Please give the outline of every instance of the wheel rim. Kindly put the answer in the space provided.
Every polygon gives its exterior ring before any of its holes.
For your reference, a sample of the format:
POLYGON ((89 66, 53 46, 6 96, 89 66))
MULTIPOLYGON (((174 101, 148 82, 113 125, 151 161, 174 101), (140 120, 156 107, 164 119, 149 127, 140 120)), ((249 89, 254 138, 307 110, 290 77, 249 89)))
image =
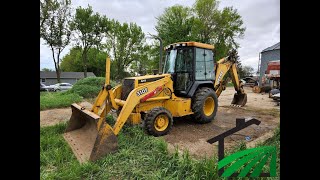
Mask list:
POLYGON ((211 97, 207 97, 205 101, 203 106, 203 110, 205 115, 208 116, 212 115, 212 114, 214 110, 214 99, 211 97))
POLYGON ((161 115, 157 116, 157 117, 154 122, 154 126, 157 131, 162 131, 166 130, 169 124, 169 118, 165 115, 161 115))

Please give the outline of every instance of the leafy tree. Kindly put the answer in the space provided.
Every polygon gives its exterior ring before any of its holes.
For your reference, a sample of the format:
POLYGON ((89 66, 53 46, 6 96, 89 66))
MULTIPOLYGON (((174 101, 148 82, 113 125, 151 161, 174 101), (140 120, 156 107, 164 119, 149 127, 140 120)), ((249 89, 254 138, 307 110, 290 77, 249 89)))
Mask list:
POLYGON ((41 72, 42 71, 47 72, 53 72, 53 70, 48 68, 42 68, 41 72))
POLYGON ((60 75, 61 71, 60 68, 60 54, 70 42, 71 31, 69 27, 69 23, 71 18, 70 12, 70 8, 71 0, 53 0, 51 1, 45 1, 46 3, 39 5, 43 5, 42 10, 43 8, 43 17, 39 16, 43 19, 42 25, 40 25, 40 36, 45 42, 51 50, 57 76, 57 81, 60 82, 60 75))
MULTIPOLYGON (((87 53, 88 57, 87 56, 88 60, 87 70, 94 73, 96 76, 100 76, 104 77, 105 75, 106 61, 107 53, 103 51, 96 48, 90 48, 87 53)), ((70 49, 69 53, 64 56, 61 62, 61 67, 62 71, 69 72, 81 72, 83 71, 82 60, 82 51, 81 47, 72 47, 74 48, 70 49)))
POLYGON ((163 14, 157 18, 157 22, 156 29, 160 37, 164 40, 164 44, 167 45, 175 42, 184 41, 197 41, 215 45, 215 59, 218 60, 226 56, 230 49, 237 49, 240 45, 234 40, 243 36, 245 29, 243 26, 243 22, 240 15, 238 14, 237 10, 232 7, 227 7, 221 10, 218 9, 219 1, 215 0, 197 0, 194 4, 192 8, 177 5, 167 8, 163 14))
POLYGON ((58 1, 52 0, 40 0, 40 29, 42 28, 45 22, 46 21, 51 17, 53 12, 58 9, 59 5, 58 1))
POLYGON ((125 23, 121 24, 121 23, 115 20, 110 20, 110 29, 106 32, 108 40, 107 39, 106 47, 113 61, 112 65, 112 69, 116 72, 111 75, 113 79, 121 79, 125 77, 130 75, 126 69, 130 66, 132 62, 139 59, 141 54, 139 53, 143 52, 144 42, 144 38, 145 36, 140 26, 134 23, 125 23))
POLYGON ((250 66, 244 66, 240 65, 240 67, 238 64, 238 66, 240 77, 244 78, 245 77, 252 76, 253 74, 254 69, 250 66))
POLYGON ((216 61, 226 56, 229 50, 234 49, 238 49, 239 45, 235 40, 236 38, 240 38, 243 36, 245 29, 243 26, 243 22, 240 15, 238 14, 237 10, 232 7, 226 7, 221 10, 218 9, 219 5, 219 1, 215 0, 197 0, 193 6, 193 11, 195 15, 196 19, 194 25, 193 32, 193 36, 199 41, 205 43, 213 44, 215 47, 215 51, 216 61))
POLYGON ((188 41, 192 40, 192 36, 191 31, 193 27, 193 24, 194 18, 193 18, 191 9, 189 7, 185 7, 181 5, 175 5, 173 6, 165 9, 164 13, 160 16, 156 18, 157 20, 157 24, 155 28, 157 31, 159 36, 163 41, 164 45, 167 45, 172 43, 184 41, 188 41))
POLYGON ((88 52, 91 47, 95 46, 99 48, 101 44, 101 42, 104 36, 103 32, 107 32, 108 26, 108 19, 104 16, 100 16, 100 14, 96 13, 93 12, 92 8, 89 4, 87 8, 82 8, 81 6, 76 9, 76 14, 75 12, 74 20, 71 24, 71 28, 75 31, 76 35, 77 45, 82 48, 82 53, 81 55, 84 74, 84 77, 87 77, 88 63, 88 52))
POLYGON ((145 45, 142 49, 140 53, 139 59, 134 60, 131 65, 132 72, 130 72, 134 75, 138 75, 151 74, 153 73, 153 69, 158 69, 159 63, 159 51, 157 46, 149 45, 145 45))

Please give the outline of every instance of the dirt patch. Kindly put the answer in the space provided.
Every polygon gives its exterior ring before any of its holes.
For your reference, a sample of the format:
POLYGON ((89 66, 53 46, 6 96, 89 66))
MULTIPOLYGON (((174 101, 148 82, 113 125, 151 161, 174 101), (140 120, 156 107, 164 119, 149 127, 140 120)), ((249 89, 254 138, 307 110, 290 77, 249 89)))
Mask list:
POLYGON ((243 109, 231 107, 219 107, 219 109, 215 120, 210 123, 206 124, 198 124, 193 122, 191 118, 175 118, 173 127, 169 134, 163 137, 170 145, 168 147, 171 152, 177 146, 180 152, 188 150, 190 154, 196 157, 201 157, 205 156, 209 157, 215 154, 217 150, 217 143, 212 144, 212 145, 206 142, 207 140, 216 136, 234 127, 236 123, 236 118, 248 118, 250 117, 255 118, 261 121, 260 126, 252 125, 230 136, 225 139, 225 146, 228 150, 231 146, 232 147, 241 141, 246 141, 244 137, 249 136, 251 140, 247 142, 253 141, 276 128, 279 122, 279 118, 272 115, 261 115, 259 111, 255 112, 243 109))
MULTIPOLYGON (((71 107, 66 108, 52 109, 41 111, 40 112, 40 126, 50 126, 54 125, 58 123, 65 122, 69 120, 72 114, 71 107)), ((83 102, 79 104, 82 105, 87 108, 91 108, 93 106, 89 103, 87 102, 83 102)))
POLYGON ((48 110, 40 111, 40 126, 51 126, 61 122, 65 122, 69 120, 72 112, 71 113, 71 108, 63 108, 59 109, 52 109, 48 110))
MULTIPOLYGON (((244 89, 247 94, 247 104, 243 107, 244 109, 249 108, 269 109, 280 109, 280 106, 275 105, 278 104, 271 98, 269 98, 269 94, 267 93, 254 93, 252 92, 252 88, 248 87, 244 87, 244 89)), ((223 91, 218 99, 219 106, 224 107, 229 106, 232 101, 235 91, 233 87, 227 87, 225 91, 223 91)))
POLYGON ((210 144, 205 141, 216 136, 234 127, 236 123, 236 118, 247 118, 251 117, 260 120, 261 124, 258 126, 252 125, 230 136, 225 139, 225 147, 227 150, 242 141, 246 142, 249 147, 253 146, 257 141, 259 142, 269 137, 280 122, 279 113, 280 115, 280 108, 272 99, 268 97, 268 94, 257 94, 252 92, 251 88, 244 88, 247 95, 248 101, 245 107, 239 108, 229 106, 235 92, 233 87, 228 87, 221 95, 218 100, 219 102, 219 107, 215 120, 207 124, 197 124, 192 121, 191 117, 183 118, 175 118, 173 127, 170 133, 163 137, 169 144, 168 147, 169 152, 174 152, 177 147, 179 152, 182 152, 188 150, 191 155, 195 157, 201 157, 205 156, 209 157, 217 153, 217 149, 218 143, 210 144), (249 141, 244 140, 246 136, 251 138, 249 141))

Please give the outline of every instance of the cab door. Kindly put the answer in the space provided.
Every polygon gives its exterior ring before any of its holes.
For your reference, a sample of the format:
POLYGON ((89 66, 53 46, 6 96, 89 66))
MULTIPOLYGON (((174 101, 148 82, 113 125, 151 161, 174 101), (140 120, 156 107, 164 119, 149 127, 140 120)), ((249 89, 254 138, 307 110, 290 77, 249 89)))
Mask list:
POLYGON ((191 88, 194 77, 193 76, 193 70, 194 48, 190 47, 184 47, 177 49, 177 53, 175 71, 175 79, 174 83, 175 87, 175 92, 182 95, 184 94, 191 88))
POLYGON ((215 79, 214 66, 214 55, 212 51, 213 50, 198 48, 194 48, 196 49, 195 58, 196 63, 195 72, 195 80, 202 81, 208 80, 212 81, 215 79))

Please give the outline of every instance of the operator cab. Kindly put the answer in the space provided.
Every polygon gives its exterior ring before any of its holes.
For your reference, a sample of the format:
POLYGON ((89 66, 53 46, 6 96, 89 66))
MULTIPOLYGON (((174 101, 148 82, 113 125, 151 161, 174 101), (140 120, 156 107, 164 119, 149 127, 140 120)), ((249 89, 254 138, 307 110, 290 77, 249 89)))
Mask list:
POLYGON ((171 74, 174 84, 174 91, 175 95, 179 96, 186 97, 191 89, 192 85, 197 81, 209 81, 213 82, 215 78, 214 65, 214 54, 213 52, 214 46, 206 44, 195 42, 180 42, 178 43, 170 44, 165 48, 166 54, 165 62, 164 64, 163 73, 171 74))

